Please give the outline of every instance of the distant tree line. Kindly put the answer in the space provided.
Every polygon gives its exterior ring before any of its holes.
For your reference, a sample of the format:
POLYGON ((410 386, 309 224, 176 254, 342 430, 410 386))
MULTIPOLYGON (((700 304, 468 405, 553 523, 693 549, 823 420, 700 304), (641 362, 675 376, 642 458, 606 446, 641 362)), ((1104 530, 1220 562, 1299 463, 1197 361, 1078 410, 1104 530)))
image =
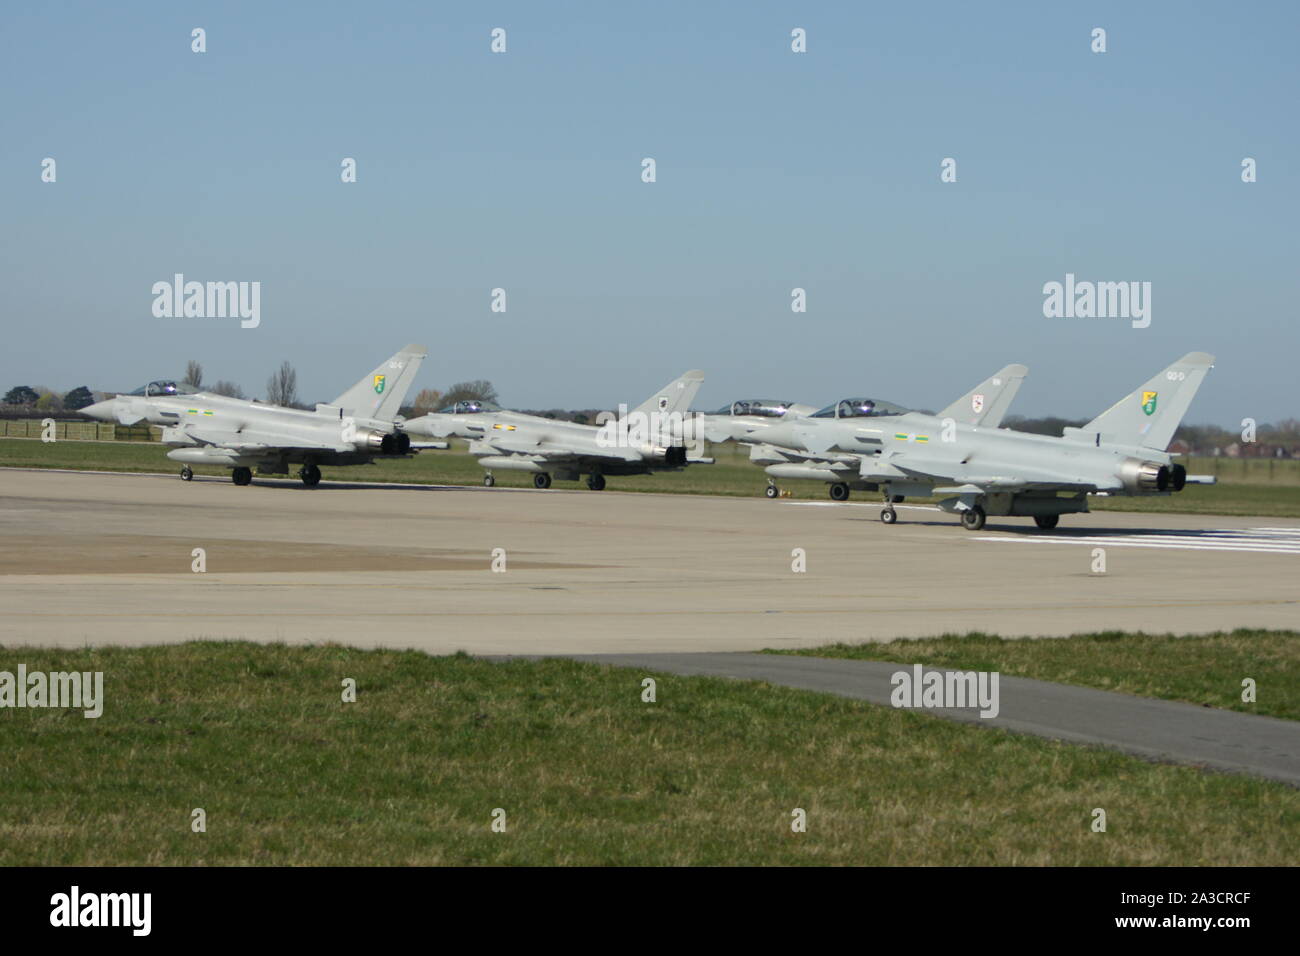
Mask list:
POLYGON ((42 386, 18 385, 8 390, 3 397, 2 401, 5 406, 15 406, 41 412, 77 411, 96 402, 95 394, 86 386, 79 386, 62 395, 42 386))
POLYGON ((418 416, 438 411, 461 401, 477 400, 499 404, 499 397, 496 389, 489 380, 472 380, 453 384, 444 391, 427 388, 419 391, 409 405, 403 407, 402 414, 408 417, 418 416))
MULTIPOLYGON (((213 394, 240 399, 246 399, 245 394, 237 384, 224 380, 220 380, 211 386, 207 386, 204 390, 213 394)), ((203 367, 197 360, 190 360, 187 364, 184 382, 196 388, 203 388, 203 367)))

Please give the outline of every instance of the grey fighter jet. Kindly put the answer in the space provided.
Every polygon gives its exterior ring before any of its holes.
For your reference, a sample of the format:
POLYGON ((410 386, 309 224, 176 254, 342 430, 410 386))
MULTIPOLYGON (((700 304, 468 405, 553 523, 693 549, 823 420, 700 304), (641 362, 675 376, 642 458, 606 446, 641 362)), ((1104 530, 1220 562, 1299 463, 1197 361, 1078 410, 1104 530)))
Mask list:
POLYGON ((424 346, 408 345, 383 363, 332 402, 316 405, 314 410, 302 410, 212 394, 172 380, 160 380, 82 409, 83 413, 102 420, 129 425, 143 421, 162 426, 162 441, 172 447, 166 456, 182 463, 181 477, 188 481, 194 476, 190 465, 203 464, 230 467, 235 485, 250 485, 253 474, 287 475, 290 464, 300 465, 299 478, 310 488, 320 482, 320 466, 363 464, 387 457, 407 457, 416 447, 401 429, 398 410, 428 352, 424 346))
MULTIPOLYGON (((770 479, 765 493, 770 499, 779 496, 778 479, 818 480, 828 483, 830 497, 838 502, 849 498, 851 489, 875 491, 878 485, 860 476, 863 459, 873 457, 881 448, 876 436, 884 430, 865 420, 920 414, 885 401, 867 398, 848 398, 809 415, 787 416, 732 435, 739 443, 751 445, 750 460, 764 467, 770 479), (823 438, 830 432, 817 430, 818 426, 837 422, 847 426, 852 437, 843 445, 826 445, 823 438), (815 436, 810 446, 802 442, 803 434, 815 436)), ((1028 371, 1023 365, 1009 365, 976 386, 933 417, 958 424, 996 428, 1003 420, 1028 371)), ((706 429, 711 441, 718 431, 706 429)), ((715 417, 710 415, 710 428, 715 417)))
POLYGON ((808 415, 818 410, 815 406, 769 399, 747 399, 733 402, 714 413, 703 416, 704 436, 711 442, 718 443, 729 440, 750 444, 756 441, 756 435, 772 425, 808 415))
MULTIPOLYGON (((963 526, 974 531, 983 527, 987 516, 1032 516, 1040 529, 1056 528, 1061 514, 1088 512, 1088 495, 1148 496, 1180 492, 1187 483, 1213 483, 1213 477, 1188 476, 1184 465, 1175 463, 1166 449, 1213 362, 1212 355, 1196 352, 1185 355, 1080 429, 1067 427, 1061 437, 1035 435, 959 420, 947 410, 936 417, 887 407, 886 412, 845 419, 813 416, 792 424, 790 444, 814 454, 874 448, 860 458, 858 478, 884 493, 886 504, 880 519, 890 525, 898 519, 893 504, 908 496, 949 495, 938 503, 943 510, 960 515, 963 526)), ((763 440, 775 441, 770 430, 763 440)))
POLYGON ((603 490, 607 477, 680 470, 689 464, 711 464, 712 459, 692 454, 690 446, 699 443, 688 408, 704 379, 701 371, 690 371, 662 388, 630 413, 597 426, 559 421, 507 410, 485 401, 464 401, 403 424, 403 429, 410 434, 437 437, 457 436, 469 440, 469 450, 486 470, 484 485, 495 484, 494 470, 518 470, 532 473, 535 488, 550 488, 553 476, 562 480, 576 480, 585 473, 590 490, 603 490))

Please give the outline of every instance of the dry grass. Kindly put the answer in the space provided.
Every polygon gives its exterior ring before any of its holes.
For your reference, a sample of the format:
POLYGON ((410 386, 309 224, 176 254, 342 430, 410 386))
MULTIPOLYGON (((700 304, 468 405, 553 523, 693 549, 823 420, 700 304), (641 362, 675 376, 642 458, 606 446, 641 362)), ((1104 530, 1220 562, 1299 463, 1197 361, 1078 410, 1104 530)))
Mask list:
POLYGON ((723 680, 659 676, 657 703, 640 701, 642 673, 560 660, 500 662, 406 652, 198 643, 156 648, 59 651, 22 648, 0 650, 0 670, 103 670, 107 702, 101 719, 52 710, 0 710, 0 864, 922 864, 1288 864, 1300 856, 1300 793, 1281 784, 1144 762, 1121 754, 1048 742, 814 693, 723 680), (1108 833, 1090 832, 1091 811, 1100 806, 1109 814, 1108 833), (358 702, 340 702, 342 678, 358 680, 358 702), (190 832, 190 811, 207 810, 207 833, 190 832), (808 833, 791 833, 791 810, 808 812, 808 833), (489 829, 494 807, 506 810, 506 833, 489 829))

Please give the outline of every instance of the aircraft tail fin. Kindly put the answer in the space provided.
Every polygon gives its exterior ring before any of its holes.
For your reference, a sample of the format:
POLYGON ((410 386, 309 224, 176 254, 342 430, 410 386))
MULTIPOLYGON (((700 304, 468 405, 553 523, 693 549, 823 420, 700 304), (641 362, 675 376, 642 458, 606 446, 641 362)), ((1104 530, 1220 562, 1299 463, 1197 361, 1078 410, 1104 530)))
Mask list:
POLYGON ((658 413, 662 415, 676 412, 685 415, 688 411, 704 379, 704 373, 699 370, 691 370, 663 387, 634 410, 645 414, 658 413))
POLYGON ((1003 368, 937 414, 937 418, 951 418, 961 424, 999 427, 1028 372, 1026 366, 1014 364, 1003 368))
POLYGON ((1136 390, 1081 428, 1081 432, 1099 434, 1101 441, 1165 451, 1206 375, 1214 363, 1214 356, 1201 352, 1193 352, 1186 355, 1154 376, 1136 390))
POLYGON ((382 419, 395 419, 427 353, 426 347, 419 345, 407 345, 364 377, 330 404, 342 408, 345 414, 363 418, 382 419))

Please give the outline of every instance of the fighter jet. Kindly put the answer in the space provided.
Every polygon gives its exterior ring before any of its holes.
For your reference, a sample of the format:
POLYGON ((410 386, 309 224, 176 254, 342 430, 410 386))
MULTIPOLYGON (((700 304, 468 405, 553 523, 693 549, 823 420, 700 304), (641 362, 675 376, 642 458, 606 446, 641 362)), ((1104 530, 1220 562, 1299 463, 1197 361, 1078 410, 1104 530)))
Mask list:
MULTIPOLYGON (((793 424, 791 442, 813 454, 875 448, 860 458, 858 478, 883 492, 886 503, 880 519, 890 525, 898 519, 893 504, 907 496, 950 495, 938 503, 943 510, 960 515, 964 528, 981 530, 988 515, 1033 517, 1039 529, 1055 529, 1061 515, 1088 512, 1088 495, 1149 496, 1179 492, 1189 483, 1213 484, 1212 476, 1188 476, 1183 465, 1174 463, 1166 449, 1213 362, 1212 355, 1194 351, 1178 360, 1081 428, 1066 428, 1060 437, 1023 433, 960 419, 950 408, 934 416, 888 408, 887 413, 848 418, 810 417, 793 424)), ((770 430, 764 441, 774 441, 770 430)))
POLYGON ((494 469, 532 472, 535 488, 550 488, 553 476, 562 480, 577 480, 585 473, 590 490, 604 490, 607 477, 680 470, 689 464, 711 464, 712 459, 691 455, 688 445, 696 439, 688 409, 704 378, 702 371, 690 371, 662 388, 630 413, 596 426, 554 420, 503 409, 486 401, 460 401, 437 412, 402 423, 406 433, 440 438, 454 436, 469 439, 469 450, 486 470, 484 485, 495 485, 494 469))
POLYGON ((304 410, 215 395, 172 380, 156 380, 132 392, 102 401, 81 410, 92 417, 128 425, 143 421, 162 426, 162 442, 172 447, 166 457, 183 463, 180 475, 186 482, 193 479, 193 463, 230 467, 235 485, 250 485, 255 467, 258 474, 287 475, 290 464, 301 465, 298 474, 305 486, 314 487, 321 481, 320 466, 365 464, 381 458, 408 457, 416 447, 401 429, 398 410, 428 350, 422 345, 409 345, 382 363, 332 402, 304 410))
POLYGON ((711 442, 718 443, 729 440, 750 444, 754 443, 756 434, 777 423, 803 417, 816 411, 815 406, 770 399, 748 399, 732 402, 715 412, 703 416, 704 436, 711 442))
MULTIPOLYGON (((830 497, 838 502, 849 499, 851 489, 877 491, 877 484, 860 476, 864 458, 874 457, 882 446, 877 436, 885 431, 862 419, 879 419, 921 414, 886 401, 862 397, 842 400, 809 415, 791 415, 747 429, 735 429, 732 438, 743 444, 750 444, 750 462, 764 466, 770 480, 764 494, 771 499, 781 494, 776 479, 820 480, 828 483, 830 497), (825 443, 826 430, 817 431, 818 426, 842 423, 846 441, 838 445, 825 443), (809 446, 801 440, 804 434, 817 436, 809 446)), ((985 380, 933 417, 940 421, 951 419, 954 423, 995 429, 1002 421, 1028 371, 1023 365, 1009 365, 985 380)), ((712 440, 722 429, 711 415, 705 434, 712 440)))

